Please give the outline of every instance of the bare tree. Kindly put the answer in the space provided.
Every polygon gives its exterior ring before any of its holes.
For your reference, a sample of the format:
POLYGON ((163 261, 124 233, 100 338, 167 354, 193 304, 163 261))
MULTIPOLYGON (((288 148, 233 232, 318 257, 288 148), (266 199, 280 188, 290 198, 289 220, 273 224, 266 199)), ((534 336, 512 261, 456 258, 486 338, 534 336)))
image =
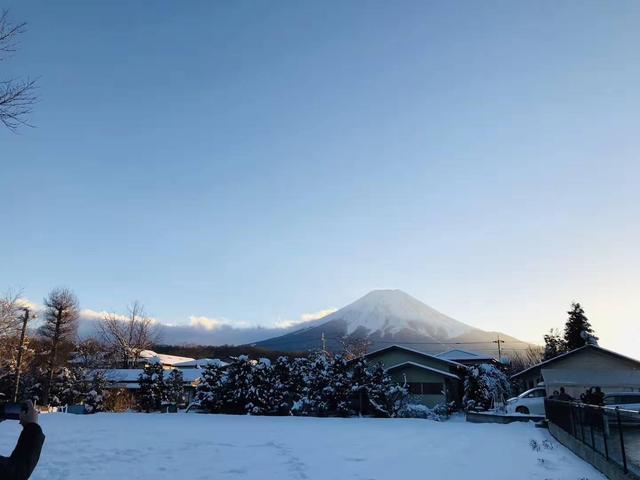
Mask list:
POLYGON ((157 341, 159 334, 157 326, 151 318, 146 315, 143 305, 136 301, 128 307, 126 315, 111 313, 105 315, 99 325, 99 330, 101 338, 107 348, 117 361, 122 363, 123 368, 129 368, 135 365, 139 360, 141 351, 148 349, 157 341))
POLYGON ((15 335, 18 329, 20 309, 20 294, 9 290, 0 297, 0 339, 15 335))
MULTIPOLYGON (((21 125, 29 126, 25 118, 32 112, 32 108, 37 100, 35 93, 36 81, 31 79, 12 78, 12 79, 0 80, 0 122, 11 131, 15 132, 21 125)), ((26 31, 26 23, 12 24, 8 17, 8 13, 5 9, 0 15, 0 62, 4 61, 15 52, 18 44, 18 37, 26 31)))
POLYGON ((351 360, 363 357, 367 354, 373 343, 371 340, 366 337, 345 336, 341 339, 342 353, 347 360, 351 360))
POLYGON ((539 346, 532 345, 528 345, 527 348, 522 351, 514 351, 511 357, 508 368, 509 374, 514 374, 526 369, 541 362, 544 357, 544 348, 539 346))
POLYGON ((79 305, 78 300, 74 293, 70 290, 65 288, 56 288, 50 292, 48 297, 44 299, 44 305, 43 324, 40 330, 41 335, 49 342, 50 346, 47 377, 44 388, 43 397, 43 404, 48 404, 50 391, 55 368, 58 366, 58 349, 62 341, 74 338, 77 332, 79 313, 79 305))

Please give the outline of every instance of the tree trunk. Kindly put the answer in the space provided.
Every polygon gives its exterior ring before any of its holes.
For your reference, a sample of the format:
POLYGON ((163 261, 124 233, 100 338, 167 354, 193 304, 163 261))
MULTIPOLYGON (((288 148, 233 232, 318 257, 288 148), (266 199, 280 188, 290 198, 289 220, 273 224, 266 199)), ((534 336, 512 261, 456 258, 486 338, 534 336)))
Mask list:
POLYGON ((43 394, 42 405, 49 405, 49 399, 51 386, 53 382, 54 369, 55 365, 55 360, 57 356, 57 352, 59 340, 60 330, 60 325, 62 321, 62 311, 59 311, 56 318, 56 324, 54 336, 53 335, 49 363, 49 369, 48 374, 47 381, 45 385, 45 389, 43 394))

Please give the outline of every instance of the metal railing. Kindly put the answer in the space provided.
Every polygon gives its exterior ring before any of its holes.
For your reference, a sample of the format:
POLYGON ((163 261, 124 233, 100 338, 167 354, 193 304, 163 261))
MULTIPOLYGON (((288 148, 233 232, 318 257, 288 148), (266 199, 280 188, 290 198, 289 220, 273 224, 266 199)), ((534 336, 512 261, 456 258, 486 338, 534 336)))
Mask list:
POLYGON ((551 422, 604 457, 607 461, 619 465, 625 473, 632 472, 640 476, 640 411, 590 405, 580 403, 546 399, 545 406, 547 420, 551 422))

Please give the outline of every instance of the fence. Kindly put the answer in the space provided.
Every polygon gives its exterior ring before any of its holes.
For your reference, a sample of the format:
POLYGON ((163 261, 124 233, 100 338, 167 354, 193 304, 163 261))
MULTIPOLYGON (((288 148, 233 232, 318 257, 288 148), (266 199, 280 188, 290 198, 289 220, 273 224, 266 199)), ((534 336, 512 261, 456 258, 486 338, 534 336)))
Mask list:
POLYGON ((640 412, 618 408, 593 406, 579 403, 547 399, 545 402, 546 416, 548 420, 602 456, 609 462, 619 465, 625 473, 631 472, 640 476, 640 412))

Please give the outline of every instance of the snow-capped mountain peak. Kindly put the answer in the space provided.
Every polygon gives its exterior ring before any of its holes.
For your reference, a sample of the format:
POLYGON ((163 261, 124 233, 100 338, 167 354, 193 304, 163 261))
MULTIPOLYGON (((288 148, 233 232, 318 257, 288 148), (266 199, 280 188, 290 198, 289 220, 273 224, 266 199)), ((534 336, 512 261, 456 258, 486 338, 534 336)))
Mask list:
POLYGON ((382 336, 393 335, 404 330, 414 330, 434 338, 449 338, 458 336, 473 330, 474 328, 451 318, 439 312, 404 292, 400 290, 374 290, 354 302, 322 319, 323 323, 335 320, 341 320, 347 323, 348 333, 352 333, 359 329, 363 329, 371 333, 376 332, 382 336))

